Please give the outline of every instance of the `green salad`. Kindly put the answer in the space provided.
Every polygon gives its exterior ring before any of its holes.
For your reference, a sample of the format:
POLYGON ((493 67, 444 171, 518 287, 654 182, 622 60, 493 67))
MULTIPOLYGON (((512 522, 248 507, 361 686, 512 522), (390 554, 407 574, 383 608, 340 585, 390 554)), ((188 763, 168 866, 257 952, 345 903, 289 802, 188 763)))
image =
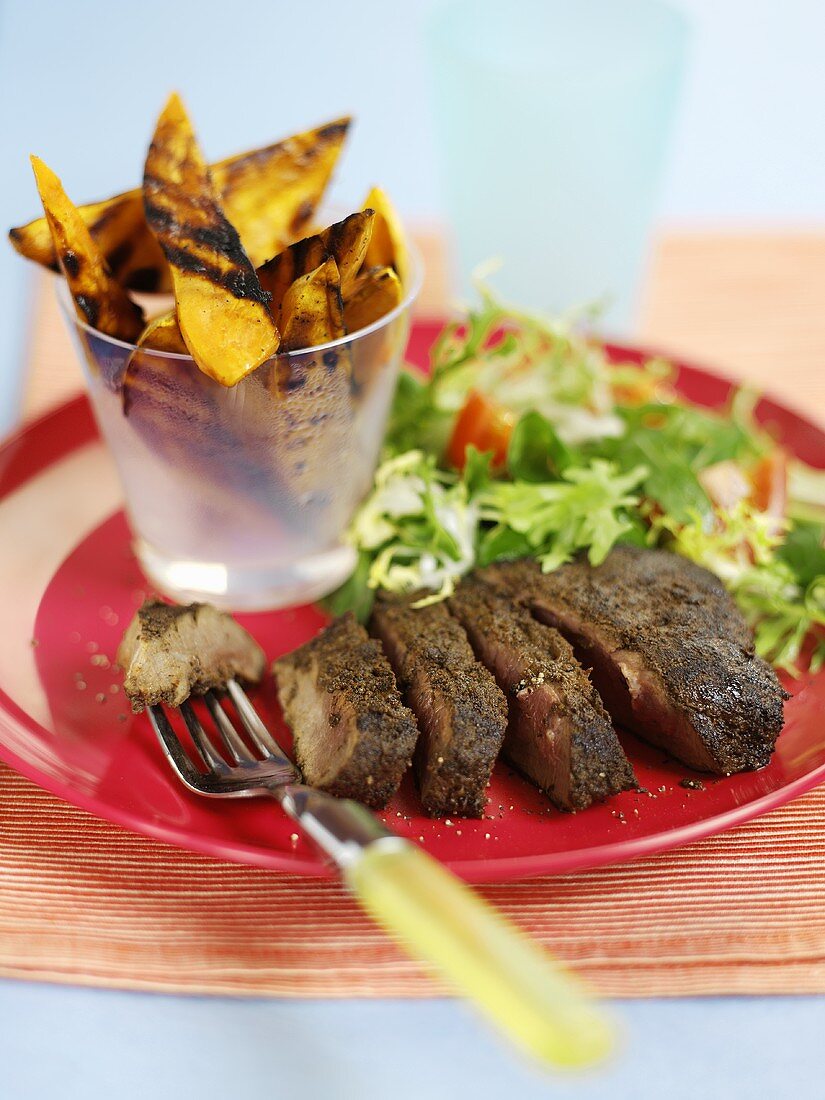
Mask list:
POLYGON ((688 404, 674 393, 672 368, 659 358, 637 363, 610 362, 603 346, 581 332, 574 321, 555 321, 504 307, 482 287, 480 305, 462 320, 447 325, 432 350, 432 373, 426 378, 407 371, 400 377, 375 484, 352 522, 347 538, 359 553, 353 576, 328 600, 334 613, 352 609, 364 619, 378 588, 400 593, 426 590, 421 603, 444 599, 473 566, 530 555, 548 572, 582 552, 597 565, 618 541, 665 547, 711 569, 722 579, 755 630, 757 652, 778 667, 797 672, 803 649, 814 670, 825 661, 825 475, 791 459, 752 415, 756 396, 739 390, 723 411, 688 404))

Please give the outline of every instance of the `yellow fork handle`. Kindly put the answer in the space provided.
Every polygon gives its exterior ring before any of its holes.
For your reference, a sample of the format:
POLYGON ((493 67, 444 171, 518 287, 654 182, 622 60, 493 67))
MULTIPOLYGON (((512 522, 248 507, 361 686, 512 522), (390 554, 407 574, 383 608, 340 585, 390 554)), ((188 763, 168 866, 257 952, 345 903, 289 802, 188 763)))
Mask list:
POLYGON ((396 939, 433 968, 516 1043, 544 1063, 558 1067, 586 1067, 602 1061, 612 1050, 615 1042, 615 1028, 573 975, 434 859, 411 843, 392 837, 369 845, 358 859, 344 871, 346 883, 370 913, 396 939))

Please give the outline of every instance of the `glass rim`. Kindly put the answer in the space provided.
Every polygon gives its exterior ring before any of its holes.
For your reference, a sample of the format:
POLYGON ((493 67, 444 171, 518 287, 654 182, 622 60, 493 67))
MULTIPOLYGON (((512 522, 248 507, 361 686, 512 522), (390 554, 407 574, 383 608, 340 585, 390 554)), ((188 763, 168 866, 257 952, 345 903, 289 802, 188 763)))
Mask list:
MULTIPOLYGON (((321 353, 341 347, 381 330, 408 310, 420 293, 424 276, 424 263, 419 249, 407 238, 406 243, 410 263, 409 284, 401 301, 391 310, 369 325, 326 343, 284 352, 276 352, 257 367, 252 374, 268 363, 278 360, 287 361, 293 358, 304 358, 310 353, 321 353)), ((77 316, 67 282, 61 272, 54 272, 55 293, 63 313, 78 329, 113 346, 128 350, 132 353, 139 350, 156 357, 195 363, 194 357, 188 354, 145 348, 102 332, 77 316)))

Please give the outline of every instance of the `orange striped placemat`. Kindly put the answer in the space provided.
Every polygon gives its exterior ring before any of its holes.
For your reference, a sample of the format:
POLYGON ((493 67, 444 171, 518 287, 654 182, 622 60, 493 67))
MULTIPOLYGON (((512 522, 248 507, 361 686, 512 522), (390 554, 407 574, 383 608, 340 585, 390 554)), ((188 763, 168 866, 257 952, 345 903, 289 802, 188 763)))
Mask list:
MULTIPOLYGON (((426 996, 443 991, 418 966, 401 955, 336 882, 284 875, 214 860, 139 837, 64 803, 0 765, 0 974, 11 977, 174 992, 293 996, 426 996)), ((532 935, 568 961, 606 995, 627 996, 727 993, 808 993, 825 991, 825 786, 759 820, 715 838, 631 864, 572 875, 480 887, 481 892, 532 935)))

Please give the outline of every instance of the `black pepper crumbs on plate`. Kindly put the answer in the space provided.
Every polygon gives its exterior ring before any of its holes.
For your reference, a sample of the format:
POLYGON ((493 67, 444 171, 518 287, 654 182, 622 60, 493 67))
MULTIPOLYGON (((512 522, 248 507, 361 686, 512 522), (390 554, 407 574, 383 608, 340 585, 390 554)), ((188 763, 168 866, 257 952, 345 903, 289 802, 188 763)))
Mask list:
POLYGON ((681 780, 679 785, 683 788, 688 790, 703 791, 706 789, 704 784, 700 780, 689 778, 685 778, 681 780))

